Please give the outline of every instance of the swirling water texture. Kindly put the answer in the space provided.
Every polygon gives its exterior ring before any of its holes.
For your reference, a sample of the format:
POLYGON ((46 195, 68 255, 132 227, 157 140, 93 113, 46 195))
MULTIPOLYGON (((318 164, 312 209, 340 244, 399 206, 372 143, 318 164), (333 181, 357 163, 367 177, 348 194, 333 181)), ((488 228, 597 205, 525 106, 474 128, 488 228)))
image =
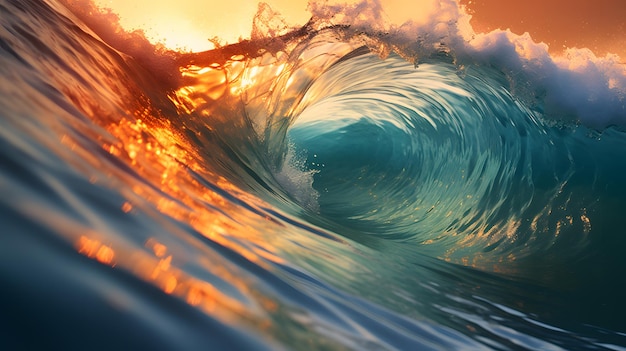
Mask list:
MULTIPOLYGON (((248 57, 246 51, 219 64, 202 66, 192 61, 171 68, 171 56, 158 57, 164 73, 105 44, 74 16, 54 2, 0 1, 3 10, 0 49, 2 124, 0 219, 5 226, 0 237, 0 278, 6 288, 0 292, 3 343, 11 347, 121 348, 125 347, 187 349, 202 347, 245 349, 482 349, 611 348, 611 343, 624 345, 620 269, 624 268, 620 217, 625 197, 622 183, 624 134, 613 128, 599 133, 575 124, 557 124, 511 92, 506 74, 479 64, 456 67, 449 56, 425 58, 416 67, 393 54, 383 60, 343 36, 344 28, 304 33, 274 52, 248 57), (185 75, 172 87, 172 73, 185 75)), ((180 54, 177 64, 190 57, 180 54)))
MULTIPOLYGON (((265 117, 278 132, 269 134, 269 155, 288 147, 291 156, 285 161, 313 179, 298 186, 289 185, 284 191, 313 212, 309 220, 333 231, 343 233, 356 240, 391 240, 405 242, 434 257, 489 270, 497 263, 514 267, 521 262, 534 266, 559 266, 558 273, 574 264, 598 268, 609 262, 608 267, 620 267, 617 247, 623 247, 623 238, 612 233, 620 227, 620 210, 615 201, 625 195, 620 176, 626 168, 622 155, 624 148, 623 133, 611 128, 599 132, 579 125, 559 122, 544 116, 540 109, 511 94, 507 77, 496 69, 479 65, 460 68, 452 64, 449 57, 435 57, 424 60, 416 67, 394 54, 384 60, 359 48, 320 70, 318 61, 312 59, 310 71, 317 72, 311 82, 309 74, 298 83, 298 75, 288 70, 283 73, 293 85, 299 87, 297 103, 285 113, 265 117), (280 147, 271 145, 277 140, 281 142, 280 147)), ((247 115, 259 115, 257 106, 248 107, 247 115)), ((320 52, 313 44, 311 52, 320 52)))

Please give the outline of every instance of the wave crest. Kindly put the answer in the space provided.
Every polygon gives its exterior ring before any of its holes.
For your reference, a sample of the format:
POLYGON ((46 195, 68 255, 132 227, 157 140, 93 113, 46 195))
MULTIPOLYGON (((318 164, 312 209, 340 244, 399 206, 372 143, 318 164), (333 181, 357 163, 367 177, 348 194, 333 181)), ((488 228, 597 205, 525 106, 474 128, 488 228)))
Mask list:
POLYGON ((573 246, 566 256, 571 258, 591 244, 588 233, 598 225, 593 214, 606 208, 597 201, 608 193, 578 192, 580 183, 597 188, 599 182, 616 183, 606 166, 599 170, 592 160, 598 154, 615 154, 621 138, 612 126, 625 127, 626 70, 615 55, 598 58, 587 50, 569 50, 564 57, 551 56, 546 45, 534 42, 530 36, 501 31, 480 34, 472 31, 467 14, 452 1, 439 2, 439 10, 400 24, 388 22, 378 3, 366 1, 350 6, 311 5, 312 21, 297 30, 287 31, 278 14, 261 5, 256 21, 254 38, 203 53, 153 53, 168 60, 138 60, 157 75, 181 77, 165 87, 181 115, 181 128, 190 129, 203 140, 200 152, 220 155, 237 164, 223 166, 243 188, 251 188, 289 211, 296 212, 317 224, 357 238, 365 232, 390 239, 420 243, 431 255, 458 262, 539 256, 567 242, 573 246), (599 142, 593 131, 578 124, 604 131, 599 142), (590 166, 595 177, 583 180, 590 166), (247 176, 235 171, 240 167, 247 176))

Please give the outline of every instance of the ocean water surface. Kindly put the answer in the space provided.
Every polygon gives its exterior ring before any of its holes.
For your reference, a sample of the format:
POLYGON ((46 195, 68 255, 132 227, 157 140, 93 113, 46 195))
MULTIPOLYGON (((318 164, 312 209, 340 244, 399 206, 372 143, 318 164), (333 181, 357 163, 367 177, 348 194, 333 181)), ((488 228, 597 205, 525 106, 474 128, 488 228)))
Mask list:
POLYGON ((111 13, 102 13, 87 0, 0 0, 0 343, 0 349, 343 350, 626 350, 626 229, 626 65, 616 56, 597 57, 587 49, 572 49, 560 56, 550 55, 546 46, 507 31, 475 34, 455 1, 442 1, 440 11, 426 22, 392 25, 382 21, 376 0, 345 7, 311 3, 311 20, 302 28, 274 30, 268 8, 260 5, 251 39, 199 53, 175 52, 150 43, 140 34, 121 31, 111 13))

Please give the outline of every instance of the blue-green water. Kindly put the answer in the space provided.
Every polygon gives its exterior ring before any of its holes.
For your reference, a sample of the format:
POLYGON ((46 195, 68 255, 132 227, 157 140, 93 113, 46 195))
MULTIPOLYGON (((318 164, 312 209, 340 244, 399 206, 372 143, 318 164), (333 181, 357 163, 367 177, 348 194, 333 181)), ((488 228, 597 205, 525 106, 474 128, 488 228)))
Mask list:
POLYGON ((2 349, 292 349, 296 350, 553 349, 623 350, 626 346, 623 215, 626 202, 625 72, 620 62, 590 57, 582 64, 565 64, 547 55, 528 59, 515 51, 515 37, 497 32, 491 44, 466 43, 452 32, 430 44, 428 28, 417 28, 419 40, 407 29, 382 34, 361 25, 332 26, 317 16, 308 26, 276 38, 257 39, 198 54, 159 51, 141 38, 112 30, 108 17, 89 16, 89 2, 70 7, 81 19, 56 1, 0 1, 0 190, 0 312, 0 344, 2 349))

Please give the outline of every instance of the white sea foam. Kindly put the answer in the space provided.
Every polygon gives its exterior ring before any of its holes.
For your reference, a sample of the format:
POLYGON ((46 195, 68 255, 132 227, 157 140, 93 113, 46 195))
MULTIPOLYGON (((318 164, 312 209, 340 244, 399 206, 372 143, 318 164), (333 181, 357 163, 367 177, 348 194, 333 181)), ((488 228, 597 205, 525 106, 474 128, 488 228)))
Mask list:
MULTIPOLYGON (((393 50, 409 60, 419 60, 436 52, 444 51, 454 59, 460 70, 469 65, 488 65, 503 72, 508 78, 511 90, 517 98, 534 107, 548 118, 579 122, 591 127, 600 129, 613 125, 626 127, 626 66, 618 55, 610 54, 600 58, 587 48, 571 48, 559 55, 552 54, 546 44, 535 42, 529 33, 516 34, 508 30, 495 30, 488 33, 477 33, 470 24, 471 16, 455 0, 427 1, 420 3, 420 10, 394 9, 396 13, 406 13, 405 17, 389 16, 392 12, 381 0, 364 0, 353 4, 333 5, 323 2, 310 2, 308 8, 311 13, 315 29, 336 25, 348 27, 352 35, 360 35, 368 46, 384 56, 393 50)), ((161 67, 165 75, 172 75, 169 56, 151 46, 140 32, 126 33, 120 29, 116 15, 108 11, 99 11, 90 0, 62 0, 104 39, 116 48, 148 62, 150 67, 161 67)), ((275 18, 280 13, 269 10, 267 6, 259 6, 259 14, 249 20, 255 23, 252 37, 256 39, 285 31, 285 22, 275 18)))
POLYGON ((319 212, 319 206, 318 202, 319 194, 313 187, 314 175, 318 172, 315 170, 310 170, 306 165, 307 160, 305 155, 295 152, 296 148, 289 143, 287 154, 279 172, 275 173, 275 178, 280 184, 299 205, 308 210, 315 212, 319 212))
POLYGON ((591 50, 584 48, 571 48, 559 55, 551 54, 547 44, 534 41, 529 33, 517 34, 500 29, 485 33, 477 33, 470 24, 471 16, 454 0, 433 2, 429 9, 420 11, 401 23, 388 22, 384 15, 385 9, 380 0, 366 0, 350 6, 331 6, 311 3, 309 7, 314 17, 323 25, 348 25, 379 40, 385 51, 394 50, 407 58, 419 60, 437 51, 447 51, 460 68, 473 64, 492 66, 506 74, 512 90, 517 97, 545 112, 546 117, 561 120, 577 120, 593 128, 602 128, 613 125, 626 126, 626 66, 617 54, 608 54, 603 57, 596 56, 591 50))

